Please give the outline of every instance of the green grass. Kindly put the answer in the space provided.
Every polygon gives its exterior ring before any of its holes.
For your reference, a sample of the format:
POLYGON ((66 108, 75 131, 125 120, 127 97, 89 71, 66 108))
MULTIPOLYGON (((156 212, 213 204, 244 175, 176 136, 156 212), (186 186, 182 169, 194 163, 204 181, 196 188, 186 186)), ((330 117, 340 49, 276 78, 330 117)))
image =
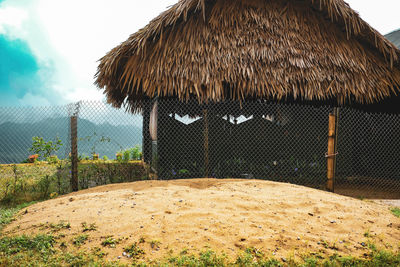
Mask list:
MULTIPOLYGON (((363 267, 400 266, 400 254, 396 254, 386 251, 379 251, 375 249, 370 249, 367 259, 362 259, 348 256, 344 257, 336 255, 324 258, 320 255, 308 256, 295 260, 290 258, 284 261, 278 259, 266 257, 262 252, 256 249, 247 249, 234 260, 230 260, 223 254, 219 254, 213 251, 208 250, 195 254, 182 253, 177 256, 172 256, 154 261, 145 261, 144 251, 139 248, 136 242, 124 250, 134 256, 130 260, 131 264, 125 264, 115 261, 106 261, 104 258, 105 253, 100 248, 96 248, 89 251, 83 251, 73 252, 69 251, 65 248, 61 249, 56 237, 52 235, 39 235, 34 236, 0 237, 0 266, 139 266, 196 266, 200 267, 211 266, 271 266, 275 267, 280 266, 306 267, 323 266, 355 266, 363 267)), ((76 240, 83 236, 83 235, 76 237, 76 240)))
POLYGON ((73 244, 78 247, 83 246, 81 245, 85 244, 89 237, 87 234, 83 234, 78 236, 73 239, 73 244))
POLYGON ((105 247, 115 248, 117 244, 119 244, 121 240, 122 239, 116 239, 111 236, 107 237, 106 238, 104 241, 102 241, 101 245, 105 247))
POLYGON ((124 252, 128 253, 132 258, 136 259, 145 254, 144 250, 140 248, 137 242, 136 242, 131 245, 125 248, 124 247, 124 252))
POLYGON ((82 223, 81 224, 82 228, 82 232, 93 231, 97 231, 97 227, 95 223, 93 223, 89 225, 85 222, 84 222, 82 223))
POLYGON ((400 218, 400 208, 395 208, 391 209, 391 211, 396 217, 400 218))
POLYGON ((5 225, 6 225, 12 222, 14 219, 15 214, 22 209, 27 207, 31 205, 37 203, 35 202, 28 202, 30 203, 26 203, 18 205, 14 207, 0 206, 0 234, 5 225))
MULTIPOLYGON (((64 160, 56 164, 49 164, 41 162, 34 164, 28 164, 0 165, 0 204, 7 205, 13 205, 33 201, 41 201, 71 192, 70 183, 70 163, 64 160)), ((103 185, 105 183, 116 183, 137 181, 147 179, 146 171, 142 163, 138 161, 126 163, 122 164, 116 161, 106 161, 101 160, 97 161, 81 161, 78 167, 79 183, 79 189, 85 189, 89 187, 89 184, 103 185)))
POLYGON ((16 237, 5 237, 0 239, 0 266, 121 266, 121 264, 114 262, 106 262, 94 253, 80 252, 76 253, 64 252, 56 248, 56 238, 51 235, 38 235, 33 237, 24 236, 16 237))

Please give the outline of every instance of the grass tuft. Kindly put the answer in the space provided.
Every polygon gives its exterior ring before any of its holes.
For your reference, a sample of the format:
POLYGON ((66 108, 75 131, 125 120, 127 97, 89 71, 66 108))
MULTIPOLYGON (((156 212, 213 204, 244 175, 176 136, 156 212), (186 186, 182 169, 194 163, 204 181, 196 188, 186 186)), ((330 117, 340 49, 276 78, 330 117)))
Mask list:
POLYGON ((13 221, 15 216, 20 210, 25 208, 36 203, 37 202, 28 202, 30 203, 26 203, 18 205, 14 207, 0 207, 0 233, 5 226, 13 221))
POLYGON ((81 245, 85 244, 88 239, 88 235, 87 234, 84 234, 76 236, 73 240, 73 244, 78 247, 83 246, 81 245))
POLYGON ((398 207, 391 209, 391 211, 393 214, 394 215, 399 218, 400 218, 400 208, 396 208, 398 207))

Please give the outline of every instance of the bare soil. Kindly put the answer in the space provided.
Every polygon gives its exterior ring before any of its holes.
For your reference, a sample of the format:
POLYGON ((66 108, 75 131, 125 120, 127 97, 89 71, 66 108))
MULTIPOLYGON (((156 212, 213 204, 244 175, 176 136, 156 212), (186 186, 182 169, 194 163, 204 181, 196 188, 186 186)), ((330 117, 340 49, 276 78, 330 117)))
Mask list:
MULTIPOLYGON (((55 234, 71 248, 73 238, 83 233, 81 223, 96 224, 96 231, 88 231, 89 239, 81 249, 91 249, 98 246, 108 253, 107 258, 114 260, 123 253, 123 248, 144 238, 145 243, 139 245, 145 252, 144 257, 148 259, 162 258, 171 253, 176 254, 185 249, 191 254, 209 248, 219 252, 224 252, 230 257, 234 257, 246 248, 253 247, 262 250, 268 255, 279 257, 297 256, 304 253, 320 253, 328 255, 335 254, 361 256, 368 252, 367 245, 369 241, 379 247, 398 252, 400 241, 400 219, 394 216, 386 204, 356 199, 322 191, 289 184, 255 180, 234 180, 194 179, 171 181, 145 181, 123 184, 116 184, 89 189, 36 204, 21 211, 18 219, 5 228, 5 233, 11 235, 49 233, 55 234), (120 241, 115 248, 103 247, 101 244, 109 235, 120 241), (66 221, 71 224, 71 229, 62 229, 57 232, 48 225, 66 221)), ((129 260, 122 256, 122 260, 129 260)))

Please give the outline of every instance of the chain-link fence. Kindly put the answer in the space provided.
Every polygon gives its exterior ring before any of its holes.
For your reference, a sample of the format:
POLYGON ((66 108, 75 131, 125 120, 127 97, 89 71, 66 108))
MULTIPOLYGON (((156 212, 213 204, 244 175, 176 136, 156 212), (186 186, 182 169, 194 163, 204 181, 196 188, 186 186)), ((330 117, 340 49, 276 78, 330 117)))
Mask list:
POLYGON ((146 178, 147 174, 141 160, 142 126, 142 117, 130 114, 121 109, 116 109, 101 102, 80 102, 69 105, 49 107, 0 107, 0 199, 14 198, 22 195, 32 199, 45 198, 52 194, 64 194, 72 191, 71 178, 72 173, 71 162, 71 118, 76 117, 76 139, 78 150, 78 188, 81 189, 109 183, 134 181, 146 178))
MULTIPOLYGON (((41 137, 43 142, 53 141, 53 146, 59 139, 62 144, 57 150, 40 152, 39 160, 54 161, 54 165, 43 170, 36 164, 34 174, 41 179, 52 177, 53 186, 45 191, 61 194, 71 191, 71 143, 76 139, 78 161, 78 189, 111 183, 133 181, 149 178, 148 166, 161 179, 202 178, 200 177, 259 179, 286 182, 322 189, 326 187, 328 132, 328 120, 333 108, 278 104, 259 101, 242 103, 228 102, 216 104, 200 105, 196 102, 183 103, 172 100, 150 101, 144 105, 143 115, 133 115, 122 109, 115 109, 101 102, 81 102, 59 107, 31 108, 0 108, 0 164, 7 164, 25 162, 29 156, 39 152, 31 149, 35 141, 32 137, 41 137), (72 117, 76 118, 76 137, 71 133, 72 117)), ((400 198, 400 168, 397 162, 400 152, 400 115, 369 114, 349 109, 340 109, 338 125, 335 192, 356 197, 381 198, 400 198)), ((11 192, 14 180, 27 174, 27 167, 23 165, 2 165, 2 189, 11 192)))
POLYGON ((336 188, 335 192, 346 195, 371 198, 400 198, 400 117, 399 115, 379 114, 370 114, 346 108, 340 111, 338 135, 338 150, 336 178, 336 188))
MULTIPOLYGON (((329 115, 334 108, 276 104, 259 101, 242 103, 234 103, 230 102, 200 106, 196 103, 182 103, 170 100, 157 101, 158 117, 156 150, 153 143, 153 154, 156 154, 158 176, 162 179, 172 179, 202 177, 229 178, 257 178, 303 185, 325 190, 327 181, 327 165, 328 127, 329 115)), ((400 167, 397 162, 400 155, 400 115, 370 114, 350 109, 340 109, 337 128, 337 144, 335 192, 359 198, 400 198, 400 167)))

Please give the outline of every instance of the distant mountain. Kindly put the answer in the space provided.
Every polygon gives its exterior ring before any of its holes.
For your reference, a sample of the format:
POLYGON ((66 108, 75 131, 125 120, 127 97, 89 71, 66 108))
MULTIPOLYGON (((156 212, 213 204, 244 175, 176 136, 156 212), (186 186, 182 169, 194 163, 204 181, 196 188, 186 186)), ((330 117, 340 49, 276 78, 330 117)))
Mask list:
POLYGON ((386 35, 384 36, 389 40, 399 48, 400 48, 400 29, 398 30, 393 32, 386 35))
MULTIPOLYGON (((65 158, 70 153, 69 132, 69 118, 65 117, 58 117, 44 120, 32 123, 25 123, 7 122, 0 125, 0 163, 18 163, 26 159, 32 153, 28 151, 32 144, 32 137, 37 136, 43 137, 46 141, 52 140, 58 136, 62 141, 63 145, 56 155, 60 158, 65 158)), ((99 153, 101 157, 105 155, 111 158, 115 158, 115 153, 122 149, 130 148, 142 144, 142 129, 136 126, 130 125, 112 125, 108 123, 101 124, 97 124, 85 119, 78 119, 78 146, 79 154, 90 155, 92 151, 99 153)))

